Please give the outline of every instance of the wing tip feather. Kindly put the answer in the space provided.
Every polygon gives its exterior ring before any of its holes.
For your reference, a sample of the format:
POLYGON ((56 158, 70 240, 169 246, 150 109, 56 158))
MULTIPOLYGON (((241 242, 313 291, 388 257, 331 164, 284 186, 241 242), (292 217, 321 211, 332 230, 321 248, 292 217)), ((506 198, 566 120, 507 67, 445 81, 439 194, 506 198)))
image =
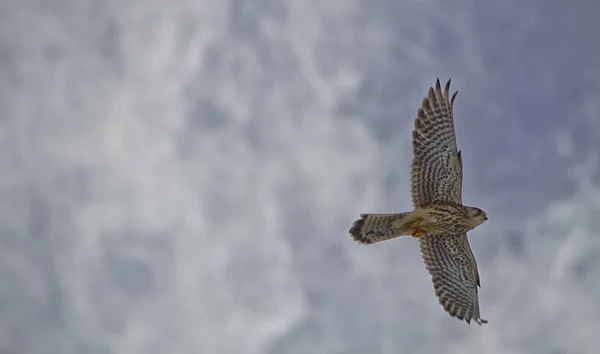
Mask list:
POLYGON ((478 314, 476 315, 470 314, 472 315, 463 315, 458 313, 458 309, 457 311, 453 311, 453 309, 451 313, 451 309, 444 306, 444 308, 448 313, 450 316, 455 318, 459 320, 459 321, 463 321, 467 322, 467 324, 471 325, 471 321, 473 321, 479 325, 487 324, 488 320, 481 318, 478 314))
MULTIPOLYGON (((442 96, 442 93, 440 79, 436 77, 435 92, 439 92, 441 96, 448 100, 452 106, 457 95, 459 91, 458 90, 454 92, 454 93, 451 97, 449 96, 451 83, 452 78, 449 78, 444 87, 443 94, 442 96)), ((430 89, 428 93, 428 98, 431 96, 434 91, 434 87, 430 87, 430 89)), ((435 98, 435 95, 432 97, 435 98)))
POLYGON ((457 95, 459 91, 457 90, 452 96, 450 102, 451 106, 453 106, 453 104, 457 95))

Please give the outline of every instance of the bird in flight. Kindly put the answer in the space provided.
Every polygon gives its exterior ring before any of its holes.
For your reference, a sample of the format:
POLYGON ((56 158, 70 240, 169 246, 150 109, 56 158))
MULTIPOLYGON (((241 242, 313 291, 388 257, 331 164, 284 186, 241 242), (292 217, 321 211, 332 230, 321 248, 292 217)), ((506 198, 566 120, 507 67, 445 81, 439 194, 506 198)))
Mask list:
POLYGON ((362 244, 370 244, 406 235, 411 235, 419 240, 421 253, 426 267, 431 276, 435 293, 444 309, 451 316, 470 323, 471 319, 480 325, 488 321, 481 318, 478 300, 478 289, 480 282, 476 261, 470 247, 466 234, 487 220, 487 216, 483 209, 462 205, 462 162, 461 153, 457 148, 453 116, 453 106, 457 93, 449 97, 450 79, 442 90, 438 78, 435 88, 431 87, 418 110, 412 134, 411 194, 414 210, 409 212, 389 214, 361 214, 359 219, 355 221, 349 231, 353 239, 362 244))

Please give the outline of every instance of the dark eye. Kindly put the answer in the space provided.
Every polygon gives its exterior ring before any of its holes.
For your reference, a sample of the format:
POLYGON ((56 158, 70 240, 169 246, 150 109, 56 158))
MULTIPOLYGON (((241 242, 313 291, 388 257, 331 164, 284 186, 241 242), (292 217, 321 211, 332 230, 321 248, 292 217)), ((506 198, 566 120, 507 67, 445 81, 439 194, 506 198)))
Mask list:
POLYGON ((476 213, 476 215, 481 215, 482 214, 482 210, 478 209, 475 209, 476 213))

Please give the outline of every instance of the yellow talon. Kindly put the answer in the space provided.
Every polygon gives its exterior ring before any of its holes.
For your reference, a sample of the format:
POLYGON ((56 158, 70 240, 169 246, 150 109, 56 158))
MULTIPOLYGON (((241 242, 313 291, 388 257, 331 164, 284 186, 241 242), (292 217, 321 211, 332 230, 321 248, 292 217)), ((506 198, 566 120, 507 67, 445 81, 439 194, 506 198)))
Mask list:
POLYGON ((412 235, 413 237, 418 238, 422 237, 425 233, 422 231, 415 231, 412 235))
POLYGON ((420 219, 417 220, 408 224, 407 226, 410 228, 415 228, 420 224, 422 220, 420 219))

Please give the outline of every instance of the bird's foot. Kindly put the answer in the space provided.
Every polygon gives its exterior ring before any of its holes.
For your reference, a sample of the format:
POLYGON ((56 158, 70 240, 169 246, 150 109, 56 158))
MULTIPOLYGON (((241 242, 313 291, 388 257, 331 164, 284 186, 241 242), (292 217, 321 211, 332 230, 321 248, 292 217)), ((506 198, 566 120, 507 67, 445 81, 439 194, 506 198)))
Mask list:
POLYGON ((412 235, 413 237, 418 238, 422 237, 425 233, 424 232, 419 230, 420 231, 415 231, 412 235))
POLYGON ((407 226, 412 229, 413 228, 415 228, 416 229, 419 224, 420 224, 422 220, 421 219, 417 219, 417 220, 408 224, 407 226))
POLYGON ((425 233, 417 229, 420 224, 422 221, 422 219, 418 219, 412 222, 407 225, 410 229, 414 229, 414 231, 412 234, 413 237, 418 238, 422 236, 425 233))

